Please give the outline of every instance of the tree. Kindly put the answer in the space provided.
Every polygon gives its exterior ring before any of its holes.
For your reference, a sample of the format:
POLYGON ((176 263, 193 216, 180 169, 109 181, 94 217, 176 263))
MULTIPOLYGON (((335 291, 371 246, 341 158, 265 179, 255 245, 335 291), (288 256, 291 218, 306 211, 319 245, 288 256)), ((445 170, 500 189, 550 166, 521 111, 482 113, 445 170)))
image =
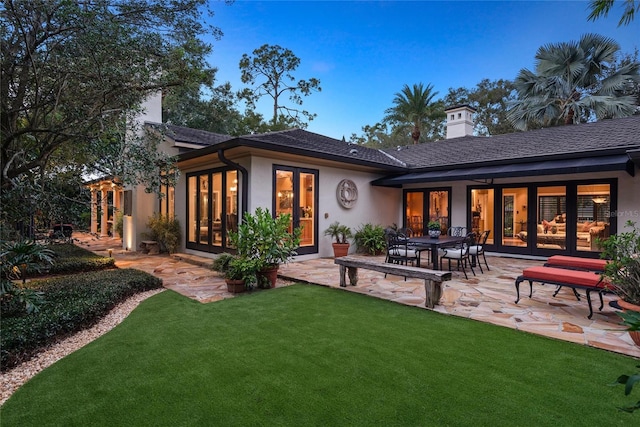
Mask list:
POLYGON ((515 100, 515 91, 512 81, 502 79, 493 81, 486 79, 482 79, 473 89, 461 88, 456 89, 450 88, 448 93, 444 100, 447 106, 452 106, 464 104, 468 104, 476 110, 475 117, 474 133, 478 135, 486 135, 486 136, 510 133, 515 131, 514 127, 507 118, 507 110, 509 103, 515 100))
POLYGON ((239 96, 247 101, 251 108, 255 107, 255 103, 262 97, 266 95, 273 99, 273 108, 272 125, 306 127, 306 123, 301 120, 300 115, 311 121, 317 116, 307 111, 281 105, 281 95, 288 94, 291 102, 299 107, 303 104, 302 95, 307 96, 314 92, 321 91, 319 79, 300 80, 296 83, 292 72, 296 70, 300 64, 300 59, 290 50, 279 46, 266 44, 253 51, 253 57, 244 54, 239 64, 241 72, 241 81, 252 86, 258 84, 254 91, 248 88, 240 92, 239 96))
POLYGON ((386 116, 383 120, 394 127, 394 132, 401 132, 409 126, 412 128, 410 134, 414 144, 418 143, 422 134, 427 133, 430 137, 437 133, 438 124, 445 118, 444 109, 444 105, 442 101, 434 102, 433 100, 438 93, 433 91, 433 85, 429 84, 425 88, 422 83, 414 84, 412 88, 405 84, 401 92, 395 94, 393 101, 394 106, 385 111, 386 116))
POLYGON ((231 135, 239 135, 242 129, 241 125, 243 117, 236 107, 237 97, 233 91, 229 82, 215 86, 215 69, 211 69, 209 77, 201 82, 196 82, 192 84, 170 88, 165 91, 163 98, 163 122, 216 133, 231 135))
MULTIPOLYGON (((591 0, 589 6, 591 12, 587 19, 590 21, 594 21, 601 17, 606 17, 614 4, 614 0, 591 0)), ((640 12, 640 1, 636 6, 635 0, 624 0, 624 11, 617 26, 628 25, 634 18, 636 12, 640 12)))
POLYGON ((624 94, 624 90, 640 78, 638 73, 640 64, 634 62, 620 66, 615 72, 610 72, 620 47, 615 41, 596 34, 586 34, 577 42, 566 42, 545 45, 539 48, 536 55, 536 72, 522 68, 514 83, 518 96, 507 116, 517 129, 526 130, 531 123, 546 126, 552 126, 606 118, 624 117, 634 114, 636 107, 636 100, 634 96, 624 94))
POLYGON ((149 174, 158 175, 157 159, 166 166, 171 163, 168 159, 155 156, 144 150, 156 148, 150 145, 143 147, 125 136, 132 135, 125 128, 149 94, 199 78, 209 46, 196 38, 208 30, 219 36, 219 30, 206 28, 200 23, 206 0, 96 0, 91 2, 30 0, 19 1, 5 0, 0 11, 2 18, 0 25, 2 56, 0 86, 0 116, 3 214, 9 198, 5 196, 5 191, 17 189, 22 194, 44 188, 38 181, 52 178, 56 168, 83 168, 85 173, 95 172, 119 177, 123 182, 136 184, 146 182, 149 174))

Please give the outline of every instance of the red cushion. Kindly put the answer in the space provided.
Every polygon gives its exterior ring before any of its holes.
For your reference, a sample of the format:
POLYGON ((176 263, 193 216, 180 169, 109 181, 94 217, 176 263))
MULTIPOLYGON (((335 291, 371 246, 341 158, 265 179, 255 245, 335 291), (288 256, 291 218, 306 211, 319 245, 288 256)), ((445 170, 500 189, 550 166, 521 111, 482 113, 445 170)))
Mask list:
POLYGON ((600 288, 608 288, 611 286, 606 282, 602 281, 600 275, 596 273, 588 271, 581 271, 558 268, 550 267, 531 267, 523 270, 523 275, 525 279, 529 279, 556 284, 578 285, 580 286, 600 288))
POLYGON ((566 267, 577 268, 592 271, 604 271, 607 262, 606 260, 575 257, 569 256, 556 255, 551 257, 547 260, 547 264, 552 267, 558 266, 559 267, 566 267))

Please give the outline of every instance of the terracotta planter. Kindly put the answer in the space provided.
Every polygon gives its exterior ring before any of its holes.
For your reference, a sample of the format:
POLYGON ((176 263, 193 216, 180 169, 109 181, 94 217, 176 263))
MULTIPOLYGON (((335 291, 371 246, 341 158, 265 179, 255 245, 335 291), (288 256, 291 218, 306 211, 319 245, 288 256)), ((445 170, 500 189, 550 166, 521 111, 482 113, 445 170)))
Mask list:
POLYGON ((278 265, 267 267, 262 269, 257 272, 257 277, 259 286, 262 287, 275 288, 277 279, 278 265))
MULTIPOLYGON (((640 312, 640 306, 633 304, 627 302, 623 300, 618 300, 618 305, 624 310, 622 311, 627 311, 627 310, 640 312)), ((632 339, 637 346, 640 346, 640 331, 628 331, 629 334, 632 339)))
POLYGON ((333 243, 334 257, 336 258, 345 256, 349 253, 348 252, 350 245, 349 243, 333 243))
POLYGON ((226 285, 227 283, 227 288, 228 292, 233 293, 240 293, 245 291, 246 290, 245 286, 245 282, 244 280, 232 279, 225 279, 226 285))

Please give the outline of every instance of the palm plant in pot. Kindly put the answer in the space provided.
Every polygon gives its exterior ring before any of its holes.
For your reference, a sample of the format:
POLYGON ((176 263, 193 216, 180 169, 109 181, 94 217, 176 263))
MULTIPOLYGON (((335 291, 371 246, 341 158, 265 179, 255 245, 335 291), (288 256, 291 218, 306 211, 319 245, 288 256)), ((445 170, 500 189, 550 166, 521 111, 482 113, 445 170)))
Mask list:
POLYGON ((350 244, 347 240, 353 237, 352 231, 347 225, 343 225, 336 221, 331 224, 324 232, 325 236, 329 236, 336 241, 332 244, 334 252, 334 257, 338 257, 347 256, 350 244))
POLYGON ((258 286, 263 287, 275 287, 275 281, 277 277, 277 271, 279 264, 288 262, 295 255, 300 243, 301 228, 297 227, 290 232, 291 220, 291 214, 283 214, 276 217, 272 216, 268 209, 257 208, 254 214, 246 213, 238 227, 237 232, 230 232, 231 243, 236 247, 238 257, 255 261, 258 274, 258 286))
MULTIPOLYGON (((603 277, 613 285, 613 290, 620 299, 618 303, 623 310, 640 312, 640 230, 633 221, 629 221, 625 224, 630 231, 616 234, 598 242, 603 247, 602 258, 610 260, 606 265, 603 277)), ((636 344, 640 346, 640 332, 631 330, 630 334, 636 344)))
POLYGON ((439 221, 431 221, 427 224, 428 232, 429 236, 433 238, 438 238, 441 234, 441 226, 439 221))

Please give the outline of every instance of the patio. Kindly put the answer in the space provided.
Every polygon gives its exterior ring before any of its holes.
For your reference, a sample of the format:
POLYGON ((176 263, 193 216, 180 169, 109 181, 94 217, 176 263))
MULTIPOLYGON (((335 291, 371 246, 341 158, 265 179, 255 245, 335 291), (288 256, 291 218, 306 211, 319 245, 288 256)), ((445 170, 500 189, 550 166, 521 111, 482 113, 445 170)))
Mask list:
MULTIPOLYGON (((635 346, 625 330, 619 323, 619 318, 607 303, 615 299, 613 295, 604 295, 605 305, 602 312, 598 311, 599 301, 594 297, 594 314, 591 320, 587 319, 588 307, 584 296, 578 302, 570 289, 564 289, 554 298, 555 286, 534 284, 533 298, 522 292, 529 286, 522 286, 520 303, 515 305, 515 280, 525 267, 542 265, 542 261, 535 261, 493 256, 486 256, 491 270, 480 275, 478 268, 475 277, 471 274, 466 281, 462 272, 453 272, 453 280, 443 283, 443 296, 434 311, 471 319, 633 356, 640 357, 640 347, 635 346)), ((79 233, 73 236, 79 239, 78 244, 104 256, 110 248, 119 268, 138 268, 162 278, 165 287, 193 299, 206 303, 234 297, 226 288, 223 278, 207 267, 211 263, 210 259, 185 254, 163 255, 144 255, 140 253, 122 250, 120 239, 98 238, 79 233)), ((358 286, 339 288, 339 269, 331 257, 313 260, 294 262, 280 267, 277 287, 286 286, 294 282, 304 282, 363 294, 425 309, 425 293, 423 281, 395 276, 360 269, 358 286)))

